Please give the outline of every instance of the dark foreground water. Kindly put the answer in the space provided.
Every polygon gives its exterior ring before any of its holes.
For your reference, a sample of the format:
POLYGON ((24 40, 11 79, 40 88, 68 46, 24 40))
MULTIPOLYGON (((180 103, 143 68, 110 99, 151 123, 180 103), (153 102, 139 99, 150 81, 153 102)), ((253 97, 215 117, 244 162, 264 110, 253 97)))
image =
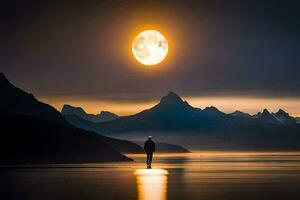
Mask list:
POLYGON ((287 200, 300 199, 300 153, 248 153, 230 152, 226 153, 216 152, 198 152, 189 154, 166 154, 156 155, 152 170, 144 169, 144 158, 139 155, 128 155, 136 160, 136 162, 124 163, 71 165, 49 165, 36 168, 31 167, 19 168, 0 168, 0 182, 1 194, 0 199, 5 199, 70 200, 118 200, 122 199, 127 200, 183 200, 187 199, 196 200, 237 200, 282 199, 287 200))

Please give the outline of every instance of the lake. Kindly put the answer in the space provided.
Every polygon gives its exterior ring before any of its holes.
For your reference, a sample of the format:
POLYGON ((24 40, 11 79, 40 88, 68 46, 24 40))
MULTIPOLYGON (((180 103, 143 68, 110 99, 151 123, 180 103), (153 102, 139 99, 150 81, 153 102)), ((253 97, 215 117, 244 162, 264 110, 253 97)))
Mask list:
POLYGON ((0 169, 1 199, 10 199, 67 200, 138 200, 182 200, 186 199, 197 200, 238 200, 281 199, 300 199, 300 153, 292 152, 196 152, 187 154, 154 154, 153 169, 149 170, 145 169, 145 155, 127 155, 136 161, 133 162, 97 164, 63 165, 21 166, 12 168, 4 167, 0 169))

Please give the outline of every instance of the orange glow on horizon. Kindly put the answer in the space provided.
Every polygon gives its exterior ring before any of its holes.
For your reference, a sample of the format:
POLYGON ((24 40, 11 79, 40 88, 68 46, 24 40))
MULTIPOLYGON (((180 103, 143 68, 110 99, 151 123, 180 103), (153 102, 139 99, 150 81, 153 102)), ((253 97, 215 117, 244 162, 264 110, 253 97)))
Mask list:
MULTIPOLYGON (((239 110, 250 114, 254 114, 266 108, 271 112, 277 112, 279 108, 281 108, 286 111, 293 116, 300 116, 300 98, 270 98, 248 97, 244 97, 228 96, 220 97, 217 96, 213 97, 183 97, 183 99, 187 100, 191 106, 197 107, 202 109, 208 106, 215 106, 220 110, 226 113, 234 112, 235 110, 239 110)), ((82 97, 75 97, 53 96, 40 96, 39 99, 55 107, 56 109, 61 110, 64 104, 69 104, 78 107, 82 107, 86 112, 96 114, 103 110, 112 112, 122 116, 134 114, 144 110, 152 107, 159 102, 159 97, 155 100, 145 101, 147 100, 133 101, 124 101, 110 100, 94 99, 82 97)))

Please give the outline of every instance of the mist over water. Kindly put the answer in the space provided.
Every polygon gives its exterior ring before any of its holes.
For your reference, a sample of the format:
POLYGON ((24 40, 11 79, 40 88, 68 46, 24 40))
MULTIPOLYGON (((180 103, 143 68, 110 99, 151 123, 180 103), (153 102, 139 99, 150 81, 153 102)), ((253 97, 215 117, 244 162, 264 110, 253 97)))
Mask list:
POLYGON ((184 199, 201 200, 208 200, 217 199, 221 200, 250 199, 300 199, 300 153, 288 152, 196 152, 188 154, 154 154, 153 170, 145 170, 145 155, 133 154, 127 155, 135 160, 134 162, 95 164, 67 165, 47 165, 36 167, 0 168, 1 179, 0 183, 3 199, 74 199, 78 200, 95 199, 108 200, 117 199, 132 200, 136 199, 141 200, 180 200, 184 199))

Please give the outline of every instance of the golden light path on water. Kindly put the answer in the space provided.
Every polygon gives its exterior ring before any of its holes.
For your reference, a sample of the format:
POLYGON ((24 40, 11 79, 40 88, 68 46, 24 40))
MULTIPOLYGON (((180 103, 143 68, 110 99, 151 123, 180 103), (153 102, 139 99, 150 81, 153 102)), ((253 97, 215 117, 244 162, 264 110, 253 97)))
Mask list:
POLYGON ((193 151, 193 153, 163 153, 165 154, 155 153, 152 165, 153 169, 146 169, 145 154, 125 154, 135 161, 131 162, 71 164, 61 164, 41 165, 42 169, 35 165, 25 170, 21 169, 2 170, 0 184, 8 185, 17 191, 18 196, 22 197, 48 199, 62 200, 69 199, 129 200, 208 200, 248 200, 271 199, 300 199, 300 152, 255 152, 193 151), (16 181, 15 185, 10 184, 7 179, 16 181))
POLYGON ((167 179, 168 171, 167 171, 163 169, 137 169, 134 173, 136 176, 138 195, 138 200, 166 200, 167 198, 167 179))

